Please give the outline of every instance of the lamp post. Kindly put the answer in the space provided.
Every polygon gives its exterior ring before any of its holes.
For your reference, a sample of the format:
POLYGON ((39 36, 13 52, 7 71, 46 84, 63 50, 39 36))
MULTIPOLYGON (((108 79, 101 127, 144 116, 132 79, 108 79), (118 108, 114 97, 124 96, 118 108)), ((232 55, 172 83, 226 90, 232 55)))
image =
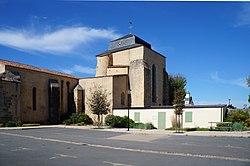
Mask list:
POLYGON ((130 127, 129 119, 129 115, 130 101, 130 97, 131 91, 132 90, 128 89, 128 132, 130 127))

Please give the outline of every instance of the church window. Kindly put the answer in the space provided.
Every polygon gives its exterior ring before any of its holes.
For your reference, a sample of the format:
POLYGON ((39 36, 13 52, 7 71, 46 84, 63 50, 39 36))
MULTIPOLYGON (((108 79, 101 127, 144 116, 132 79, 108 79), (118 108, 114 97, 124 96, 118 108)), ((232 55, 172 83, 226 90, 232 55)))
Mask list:
POLYGON ((156 70, 156 67, 153 63, 152 70, 152 102, 156 102, 156 99, 157 85, 156 70))
POLYGON ((125 105, 125 95, 123 91, 121 94, 121 105, 125 105))
POLYGON ((36 110, 36 106, 37 94, 36 89, 37 88, 33 87, 32 94, 32 102, 34 112, 36 110))

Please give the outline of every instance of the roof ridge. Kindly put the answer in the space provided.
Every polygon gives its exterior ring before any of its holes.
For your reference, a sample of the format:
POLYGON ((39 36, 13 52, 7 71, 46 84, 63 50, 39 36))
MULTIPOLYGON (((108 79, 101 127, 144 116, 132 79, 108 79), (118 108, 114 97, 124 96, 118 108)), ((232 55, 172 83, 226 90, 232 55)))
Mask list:
POLYGON ((51 74, 62 76, 68 77, 71 78, 78 78, 78 77, 68 74, 60 72, 47 69, 41 68, 34 66, 25 64, 18 62, 9 61, 9 60, 0 59, 0 63, 4 64, 5 65, 19 68, 24 69, 32 70, 34 71, 46 73, 51 74))

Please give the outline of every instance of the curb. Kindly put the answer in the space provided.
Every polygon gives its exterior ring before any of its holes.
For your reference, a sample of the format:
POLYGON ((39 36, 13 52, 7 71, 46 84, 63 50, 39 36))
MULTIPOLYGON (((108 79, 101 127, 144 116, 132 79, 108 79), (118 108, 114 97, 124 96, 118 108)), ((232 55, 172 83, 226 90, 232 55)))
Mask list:
POLYGON ((22 127, 1 127, 0 130, 23 130, 38 129, 57 128, 77 129, 84 130, 104 131, 111 132, 117 132, 129 134, 143 134, 147 135, 153 134, 171 136, 190 136, 209 137, 222 137, 241 138, 250 138, 250 131, 236 132, 230 133, 232 132, 221 132, 217 133, 209 131, 210 132, 205 131, 201 131, 197 132, 198 131, 179 133, 175 133, 171 131, 159 130, 148 130, 136 129, 132 129, 129 131, 128 131, 124 128, 105 128, 105 127, 101 129, 96 128, 96 126, 77 126, 59 125, 48 125, 44 126, 40 126, 22 127))

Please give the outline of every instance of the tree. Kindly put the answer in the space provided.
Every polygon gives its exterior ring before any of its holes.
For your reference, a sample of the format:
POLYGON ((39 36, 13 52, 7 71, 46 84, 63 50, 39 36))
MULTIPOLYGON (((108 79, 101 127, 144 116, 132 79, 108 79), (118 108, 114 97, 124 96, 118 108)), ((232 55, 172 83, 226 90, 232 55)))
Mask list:
POLYGON ((176 104, 174 102, 175 98, 175 94, 177 90, 179 91, 178 93, 184 100, 184 98, 186 94, 186 92, 185 87, 187 82, 185 77, 180 75, 172 76, 174 75, 169 75, 169 83, 170 99, 170 104, 172 105, 176 104))
POLYGON ((180 131, 182 120, 183 111, 184 105, 184 100, 186 93, 185 87, 186 85, 186 78, 180 75, 174 76, 170 75, 169 79, 170 85, 170 103, 174 105, 176 120, 176 132, 181 132, 180 131), (178 127, 178 131, 177 130, 178 127))
POLYGON ((107 90, 105 90, 101 87, 95 87, 95 90, 92 92, 91 90, 91 97, 87 100, 89 100, 88 104, 92 113, 97 115, 98 117, 98 126, 99 128, 101 123, 100 119, 100 116, 104 114, 104 115, 110 112, 110 107, 109 109, 110 103, 107 98, 107 90))
POLYGON ((250 75, 246 78, 248 87, 250 87, 250 75))

